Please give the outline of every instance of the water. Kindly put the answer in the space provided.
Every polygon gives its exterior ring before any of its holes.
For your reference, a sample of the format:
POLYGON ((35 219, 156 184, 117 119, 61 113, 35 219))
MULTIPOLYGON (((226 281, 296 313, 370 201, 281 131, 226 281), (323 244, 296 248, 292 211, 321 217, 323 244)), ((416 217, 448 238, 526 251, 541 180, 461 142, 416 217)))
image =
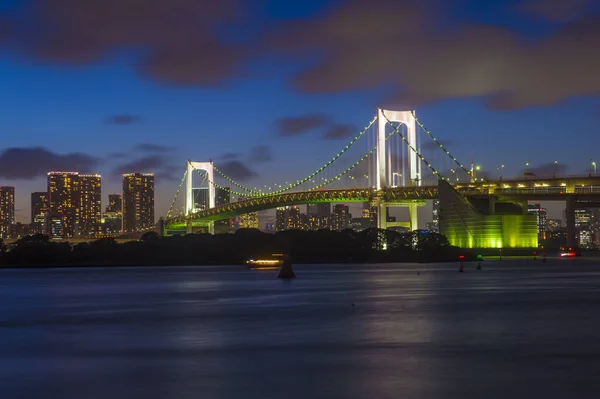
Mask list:
POLYGON ((296 266, 297 280, 279 281, 273 272, 253 272, 235 268, 124 268, 106 269, 0 270, 0 398, 371 398, 600 398, 597 368, 600 363, 600 262, 588 259, 556 260, 544 264, 532 260, 484 262, 484 271, 476 272, 474 264, 467 264, 467 273, 458 273, 455 265, 296 266))

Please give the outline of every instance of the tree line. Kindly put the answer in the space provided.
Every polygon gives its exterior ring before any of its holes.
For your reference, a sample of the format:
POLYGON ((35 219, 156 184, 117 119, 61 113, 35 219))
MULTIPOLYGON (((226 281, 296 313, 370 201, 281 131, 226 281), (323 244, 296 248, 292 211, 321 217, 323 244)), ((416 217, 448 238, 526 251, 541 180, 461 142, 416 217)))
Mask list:
POLYGON ((353 263, 384 262, 436 262, 457 260, 463 252, 460 248, 451 246, 445 236, 432 232, 416 232, 400 233, 395 231, 372 228, 362 231, 346 230, 342 231, 322 230, 315 231, 289 230, 272 234, 252 229, 240 229, 234 234, 212 235, 208 234, 190 234, 182 236, 160 237, 154 232, 144 234, 141 240, 119 243, 108 237, 91 242, 71 245, 67 242, 57 242, 44 235, 29 236, 19 240, 9 247, 2 245, 0 264, 4 266, 93 266, 116 265, 122 266, 135 265, 208 265, 243 264, 247 260, 270 256, 275 253, 288 253, 293 263, 353 263))

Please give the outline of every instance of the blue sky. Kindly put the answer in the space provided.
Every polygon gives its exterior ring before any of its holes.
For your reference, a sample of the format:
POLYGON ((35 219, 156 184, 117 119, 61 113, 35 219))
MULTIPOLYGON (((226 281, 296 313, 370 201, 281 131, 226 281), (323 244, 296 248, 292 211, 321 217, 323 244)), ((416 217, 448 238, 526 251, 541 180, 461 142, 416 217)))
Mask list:
POLYGON ((206 0, 113 0, 78 2, 71 0, 0 0, 0 184, 17 186, 18 220, 28 220, 30 191, 45 191, 45 172, 60 167, 78 168, 103 174, 103 196, 120 191, 119 171, 157 172, 157 214, 164 214, 184 172, 186 159, 205 161, 210 159, 242 180, 249 169, 254 177, 242 181, 251 187, 301 178, 338 152, 373 116, 378 106, 416 109, 421 120, 465 165, 473 159, 492 175, 501 164, 505 164, 504 176, 522 174, 525 162, 542 172, 557 159, 564 173, 575 174, 589 171, 589 160, 598 158, 600 109, 600 56, 595 45, 600 39, 600 2, 589 0, 458 1, 442 0, 304 0, 300 1, 228 0, 216 3, 206 0), (289 135, 281 127, 305 121, 319 114, 327 122, 289 135), (252 163, 247 157, 256 146, 267 146, 270 156, 252 163), (344 134, 337 140, 323 140, 323 135, 335 125, 342 125, 344 134), (226 153, 238 153, 235 165, 221 158, 226 153))

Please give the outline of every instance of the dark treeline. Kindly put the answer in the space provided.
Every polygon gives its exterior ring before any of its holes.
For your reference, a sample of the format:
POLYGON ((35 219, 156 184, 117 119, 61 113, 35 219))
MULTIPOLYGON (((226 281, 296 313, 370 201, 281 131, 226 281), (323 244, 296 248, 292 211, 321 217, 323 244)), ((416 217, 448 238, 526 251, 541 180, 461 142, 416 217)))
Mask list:
POLYGON ((218 235, 198 234, 160 238, 156 233, 146 233, 140 241, 118 243, 113 239, 102 239, 88 243, 80 243, 73 246, 66 242, 56 242, 43 235, 26 237, 18 241, 8 249, 4 247, 0 261, 3 266, 64 266, 105 265, 202 265, 241 264, 251 258, 269 257, 274 253, 288 253, 293 263, 409 262, 429 262, 457 260, 462 251, 450 245, 445 237, 436 233, 400 233, 389 230, 368 229, 360 232, 349 230, 340 232, 328 230, 310 231, 290 230, 274 234, 263 233, 253 229, 242 229, 233 234, 218 235))

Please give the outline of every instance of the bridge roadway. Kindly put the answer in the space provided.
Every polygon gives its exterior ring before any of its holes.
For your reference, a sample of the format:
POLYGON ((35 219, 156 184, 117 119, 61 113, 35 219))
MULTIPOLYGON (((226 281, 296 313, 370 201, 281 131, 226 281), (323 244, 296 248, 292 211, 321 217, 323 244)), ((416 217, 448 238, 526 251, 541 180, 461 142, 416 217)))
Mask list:
MULTIPOLYGON (((322 203, 374 202, 382 199, 388 206, 404 206, 438 198, 438 185, 428 185, 426 186, 400 187, 386 188, 378 192, 373 188, 359 188, 329 189, 287 193, 251 198, 197 212, 187 217, 181 216, 165 220, 165 227, 170 230, 184 229, 190 222, 194 226, 204 226, 217 220, 227 219, 242 214, 291 205, 322 203)), ((595 205, 600 203, 600 176, 528 177, 471 183, 458 183, 453 186, 466 197, 485 197, 491 195, 497 196, 502 199, 528 200, 565 201, 569 198, 574 199, 578 202, 588 202, 595 205)))

